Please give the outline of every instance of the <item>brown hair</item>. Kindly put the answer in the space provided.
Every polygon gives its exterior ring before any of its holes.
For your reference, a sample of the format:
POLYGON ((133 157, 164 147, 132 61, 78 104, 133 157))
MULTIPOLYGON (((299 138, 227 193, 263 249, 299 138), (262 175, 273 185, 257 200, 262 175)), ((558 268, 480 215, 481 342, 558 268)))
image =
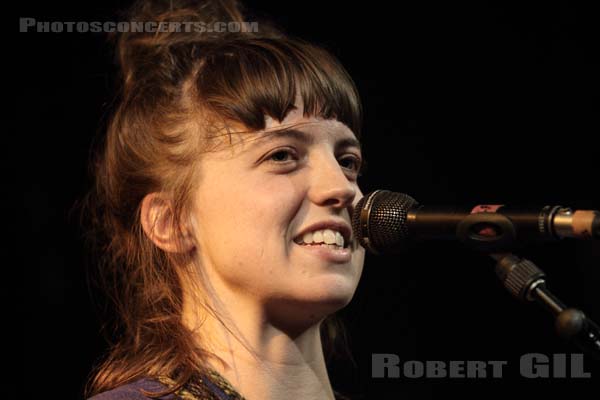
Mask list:
MULTIPOLYGON (((303 99, 305 115, 336 119, 345 124, 360 138, 361 107, 357 91, 346 71, 333 56, 324 49, 285 35, 271 25, 260 21, 257 32, 222 33, 194 32, 123 33, 116 37, 116 54, 122 77, 115 107, 107 126, 107 131, 91 163, 95 184, 85 200, 84 215, 91 224, 90 231, 97 267, 89 278, 100 286, 116 318, 107 334, 113 337, 108 354, 96 368, 86 387, 86 397, 144 377, 169 376, 177 382, 175 389, 186 383, 193 373, 203 370, 207 355, 181 320, 183 303, 182 283, 192 254, 164 252, 153 244, 141 228, 140 209, 143 198, 151 192, 169 193, 172 199, 173 227, 179 227, 188 210, 189 196, 195 183, 194 166, 203 152, 210 150, 211 134, 233 125, 245 127, 249 132, 265 129, 265 114, 281 122, 293 107, 297 94, 303 99)), ((126 14, 129 21, 244 22, 240 5, 234 0, 174 1, 137 1, 126 14)), ((349 356, 342 326, 335 316, 329 316, 321 326, 323 346, 329 358, 338 338, 349 356)))

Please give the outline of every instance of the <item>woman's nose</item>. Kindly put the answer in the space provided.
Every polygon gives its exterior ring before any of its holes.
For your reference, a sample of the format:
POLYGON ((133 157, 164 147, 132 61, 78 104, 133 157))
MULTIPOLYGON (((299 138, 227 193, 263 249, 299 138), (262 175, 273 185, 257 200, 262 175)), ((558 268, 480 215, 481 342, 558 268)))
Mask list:
POLYGON ((332 155, 321 155, 318 160, 313 163, 312 172, 312 179, 311 186, 309 190, 309 198, 316 204, 323 206, 329 206, 342 209, 350 206, 353 202, 357 194, 358 188, 356 182, 351 180, 347 172, 344 172, 337 159, 332 155))

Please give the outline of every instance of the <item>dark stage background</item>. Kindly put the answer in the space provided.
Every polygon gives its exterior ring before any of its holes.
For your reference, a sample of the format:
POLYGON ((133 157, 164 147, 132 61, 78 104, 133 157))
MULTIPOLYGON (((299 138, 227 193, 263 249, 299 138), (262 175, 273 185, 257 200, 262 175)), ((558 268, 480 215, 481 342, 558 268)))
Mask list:
MULTIPOLYGON (((580 208, 600 208, 598 150, 600 83, 598 45, 600 37, 597 9, 569 2, 509 5, 502 2, 439 2, 375 3, 307 1, 300 2, 248 1, 251 10, 271 17, 290 33, 326 46, 341 59, 359 87, 365 109, 364 152, 369 165, 362 182, 364 193, 380 188, 408 193, 424 204, 560 204, 580 208)), ((111 53, 103 35, 91 33, 18 33, 18 16, 48 21, 115 21, 115 11, 129 3, 116 1, 74 2, 21 2, 10 30, 17 50, 10 62, 15 74, 6 78, 16 87, 16 131, 6 134, 19 142, 6 150, 10 164, 7 175, 16 176, 19 226, 26 229, 14 248, 22 274, 18 296, 19 376, 25 382, 17 388, 21 398, 51 397, 79 399, 85 378, 105 347, 97 318, 84 281, 82 234, 69 212, 87 188, 86 162, 90 145, 111 99, 111 53)), ((341 312, 348 324, 357 370, 342 362, 331 364, 333 386, 357 398, 371 399, 532 396, 583 396, 583 389, 595 389, 600 377, 600 366, 586 357, 585 367, 593 379, 527 379, 519 377, 519 358, 526 353, 578 353, 555 336, 551 317, 535 306, 518 304, 496 281, 491 260, 457 245, 429 242, 402 256, 367 257, 363 278, 353 302, 341 312), (507 360, 503 379, 371 379, 371 354, 396 353, 403 360, 507 360)), ((566 241, 554 244, 530 246, 519 251, 547 272, 551 290, 569 305, 578 307, 600 322, 600 244, 566 241)), ((9 307, 16 300, 4 297, 9 307)))

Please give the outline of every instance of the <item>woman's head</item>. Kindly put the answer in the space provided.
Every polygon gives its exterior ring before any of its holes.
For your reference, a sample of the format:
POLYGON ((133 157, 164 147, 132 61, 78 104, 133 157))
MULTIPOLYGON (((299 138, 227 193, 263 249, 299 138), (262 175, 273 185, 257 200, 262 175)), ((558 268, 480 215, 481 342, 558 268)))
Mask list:
POLYGON ((194 250, 198 259, 195 267, 201 272, 200 283, 211 286, 202 288, 201 292, 208 292, 226 304, 243 301, 247 302, 244 308, 249 313, 258 313, 257 307, 264 311, 269 322, 291 333, 291 329, 301 330, 345 306, 352 298, 362 270, 365 251, 350 240, 350 208, 362 197, 357 181, 361 160, 360 148, 352 130, 337 120, 303 116, 301 103, 298 109, 291 111, 281 123, 267 117, 267 129, 258 133, 234 135, 233 143, 223 150, 204 155, 198 165, 198 178, 192 196, 191 224, 194 250), (320 246, 302 244, 305 232, 308 244, 321 241, 317 236, 334 243, 336 234, 343 250, 335 250, 333 257, 320 246))
MULTIPOLYGON (((91 208, 101 242, 100 276, 119 315, 120 338, 98 373, 92 391, 99 391, 142 375, 167 374, 183 380, 206 354, 194 341, 183 320, 189 282, 199 275, 212 279, 202 290, 222 293, 222 285, 255 294, 283 324, 289 323, 289 310, 311 310, 306 317, 318 319, 339 309, 351 299, 361 273, 364 253, 356 247, 349 264, 335 264, 346 269, 326 271, 323 260, 294 242, 300 232, 313 223, 326 221, 349 222, 349 210, 361 195, 356 180, 361 149, 351 142, 359 138, 361 113, 357 91, 343 67, 326 51, 296 39, 289 38, 261 22, 256 33, 163 32, 159 33, 124 33, 117 42, 117 53, 123 80, 118 103, 108 126, 106 138, 95 162, 96 187, 92 194, 91 208), (281 133, 291 126, 312 140, 307 144, 281 133), (282 162, 273 155, 290 155, 282 162)), ((238 5, 233 1, 138 2, 127 17, 137 21, 239 21, 244 21, 238 5)))

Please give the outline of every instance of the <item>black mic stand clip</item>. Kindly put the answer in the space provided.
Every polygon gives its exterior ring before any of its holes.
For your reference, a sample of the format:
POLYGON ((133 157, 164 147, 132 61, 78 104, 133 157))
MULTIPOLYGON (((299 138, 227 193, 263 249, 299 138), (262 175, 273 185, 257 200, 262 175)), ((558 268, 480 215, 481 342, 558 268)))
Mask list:
POLYGON ((574 308, 568 308, 546 288, 545 273, 532 262, 526 259, 520 258, 510 253, 501 254, 490 254, 496 261, 496 274, 508 291, 515 297, 524 302, 536 302, 556 317, 555 326, 558 335, 570 342, 595 359, 600 361, 600 329, 597 324, 585 315, 581 310, 574 308))

